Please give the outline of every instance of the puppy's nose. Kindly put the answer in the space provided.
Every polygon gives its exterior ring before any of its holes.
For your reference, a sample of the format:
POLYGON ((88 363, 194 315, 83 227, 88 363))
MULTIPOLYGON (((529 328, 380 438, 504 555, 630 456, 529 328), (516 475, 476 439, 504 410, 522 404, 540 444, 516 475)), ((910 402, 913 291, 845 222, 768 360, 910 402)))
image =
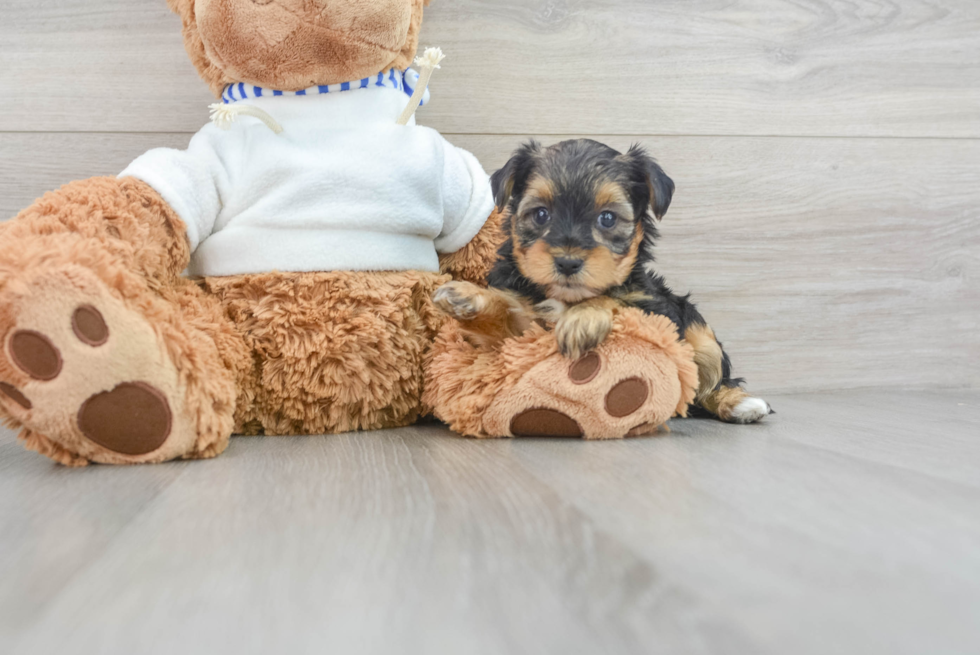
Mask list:
POLYGON ((584 262, 580 259, 567 258, 559 257, 554 260, 557 271, 562 275, 567 276, 571 276, 576 274, 583 268, 584 262))

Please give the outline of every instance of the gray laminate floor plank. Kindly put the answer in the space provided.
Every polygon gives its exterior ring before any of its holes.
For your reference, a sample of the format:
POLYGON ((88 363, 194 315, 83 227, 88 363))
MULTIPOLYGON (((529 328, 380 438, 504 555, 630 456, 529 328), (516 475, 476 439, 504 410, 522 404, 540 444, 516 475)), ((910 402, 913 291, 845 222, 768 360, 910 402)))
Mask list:
POLYGON ((183 473, 188 463, 176 463, 162 467, 144 467, 67 469, 24 449, 16 442, 13 433, 0 428, 0 652, 7 653, 13 635, 30 625, 40 612, 78 573, 104 554, 106 547, 146 506, 183 473))
POLYGON ((761 426, 730 426, 702 420, 674 421, 671 435, 603 444, 559 440, 473 441, 455 438, 437 424, 377 433, 303 438, 240 438, 217 460, 135 468, 62 469, 19 449, 8 432, 0 437, 0 650, 15 653, 242 652, 561 653, 968 653, 980 649, 980 634, 972 621, 980 604, 980 392, 869 391, 770 397, 780 413, 761 426))
POLYGON ((771 653, 971 653, 980 648, 980 631, 976 620, 980 599, 980 459, 977 455, 980 427, 977 392, 854 392, 773 398, 781 412, 766 424, 733 427, 709 421, 674 421, 671 436, 657 440, 618 442, 602 449, 587 443, 572 451, 559 441, 513 444, 523 465, 639 555, 671 574, 673 580, 736 614, 735 623, 771 653), (915 448, 915 437, 929 443, 929 448, 915 448))
POLYGON ((13 652, 171 653, 176 652, 540 653, 651 652, 759 652, 715 609, 704 606, 697 595, 677 586, 606 534, 593 530, 592 523, 514 462, 508 442, 469 442, 450 437, 442 427, 433 426, 389 432, 324 438, 239 439, 227 455, 193 467, 106 548, 102 556, 85 568, 22 636, 13 652))
POLYGON ((973 486, 980 487, 980 394, 975 391, 900 391, 880 389, 857 390, 790 395, 779 399, 779 412, 790 417, 790 424, 772 428, 778 436, 812 446, 973 486))

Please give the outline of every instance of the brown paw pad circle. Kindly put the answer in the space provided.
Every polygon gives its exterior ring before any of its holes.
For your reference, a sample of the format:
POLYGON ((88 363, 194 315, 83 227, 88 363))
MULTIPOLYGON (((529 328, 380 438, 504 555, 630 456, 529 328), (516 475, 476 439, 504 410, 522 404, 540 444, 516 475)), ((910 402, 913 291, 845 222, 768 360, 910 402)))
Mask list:
POLYGON ((60 353, 47 336, 35 331, 21 330, 14 333, 11 338, 9 347, 11 359, 15 365, 34 379, 48 381, 55 379, 62 370, 62 361, 60 353))
POLYGON ((560 437, 579 438, 583 436, 583 431, 575 420, 561 412, 544 408, 528 409, 514 417, 511 423, 510 430, 513 435, 519 437, 560 437))
POLYGON ((601 358, 596 352, 590 352, 579 359, 570 366, 569 371, 569 378, 575 384, 585 384, 593 380, 598 374, 601 368, 601 358))
POLYGON ((75 310, 72 317, 72 329, 77 338, 85 344, 95 347, 105 344, 109 337, 109 330, 100 312, 94 307, 90 305, 82 305, 75 310))
POLYGON ((618 383, 608 393, 605 400, 606 411, 610 415, 617 418, 621 418, 631 415, 643 406, 649 395, 649 390, 645 381, 639 378, 629 378, 618 383))
POLYGON ((140 382, 122 383, 110 391, 91 396, 83 404, 78 414, 78 425, 85 437, 108 450, 125 455, 141 455, 149 453, 162 446, 171 432, 172 417, 168 402, 162 393, 150 385, 140 382))
POLYGON ((10 384, 0 382, 0 392, 11 400, 27 410, 32 409, 32 403, 24 394, 10 384))

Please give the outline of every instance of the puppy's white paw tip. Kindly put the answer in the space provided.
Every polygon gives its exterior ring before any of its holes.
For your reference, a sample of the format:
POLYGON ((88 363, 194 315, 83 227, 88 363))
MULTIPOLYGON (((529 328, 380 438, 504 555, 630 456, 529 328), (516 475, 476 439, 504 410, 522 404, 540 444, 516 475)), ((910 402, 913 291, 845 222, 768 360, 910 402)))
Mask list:
POLYGON ((741 401, 732 411, 730 419, 732 422, 745 424, 757 422, 772 412, 768 403, 760 398, 750 397, 741 401))

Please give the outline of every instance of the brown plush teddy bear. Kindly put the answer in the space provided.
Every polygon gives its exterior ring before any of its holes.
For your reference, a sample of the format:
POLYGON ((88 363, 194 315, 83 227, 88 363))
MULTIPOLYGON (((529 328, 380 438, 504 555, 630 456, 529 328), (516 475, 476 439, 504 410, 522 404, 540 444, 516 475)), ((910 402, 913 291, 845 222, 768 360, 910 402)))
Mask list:
POLYGON ((444 320, 432 308, 430 292, 451 277, 479 281, 488 272, 500 237, 487 177, 471 154, 453 148, 431 129, 395 123, 408 104, 418 77, 403 73, 414 58, 425 0, 168 0, 182 20, 186 48, 200 74, 226 106, 215 110, 222 120, 196 134, 186 151, 158 149, 141 156, 121 176, 77 181, 46 195, 0 227, 0 416, 19 428, 25 445, 63 464, 154 462, 215 456, 224 450, 231 434, 304 434, 402 426, 415 421, 421 411, 422 359, 444 320))

